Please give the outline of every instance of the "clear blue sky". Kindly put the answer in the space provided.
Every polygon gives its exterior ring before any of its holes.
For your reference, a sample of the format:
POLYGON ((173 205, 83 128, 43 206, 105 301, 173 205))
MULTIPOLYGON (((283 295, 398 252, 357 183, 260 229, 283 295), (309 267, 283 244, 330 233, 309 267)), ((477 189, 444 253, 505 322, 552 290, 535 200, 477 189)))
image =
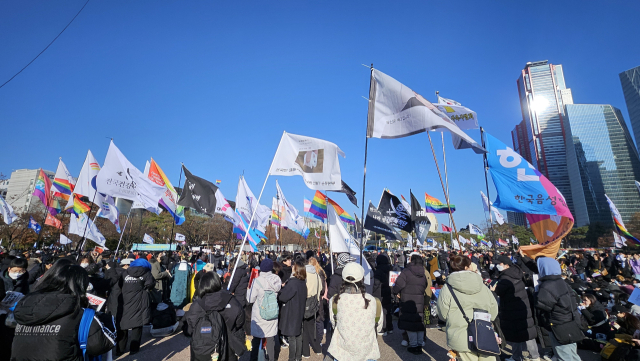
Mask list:
MULTIPOLYGON (((142 170, 146 160, 153 156, 176 185, 182 161, 196 175, 212 180, 222 179, 221 189, 228 198, 235 198, 238 177, 243 171, 252 190, 258 194, 283 130, 336 142, 348 156, 341 160, 342 177, 361 197, 367 102, 370 72, 360 64, 372 64, 433 101, 435 90, 475 110, 484 129, 511 145, 510 132, 521 119, 515 80, 527 61, 545 60, 564 65, 565 77, 576 103, 610 103, 627 114, 618 74, 640 64, 640 39, 637 26, 638 1, 448 1, 245 1, 93 0, 54 45, 0 92, 0 113, 3 147, 0 171, 8 176, 14 169, 42 167, 54 171, 61 156, 72 173, 77 174, 89 148, 103 164, 110 137, 129 159, 142 170)), ((43 49, 83 5, 84 1, 5 1, 0 4, 0 83, 4 82, 43 49)), ((422 201, 424 191, 444 201, 426 134, 395 140, 371 139, 369 146, 366 199, 377 203, 384 186, 407 197, 410 187, 422 201)), ((485 220, 478 192, 485 188, 481 157, 468 150, 455 151, 446 133, 451 200, 458 208, 455 217, 458 228, 485 220)), ((300 177, 278 178, 287 198, 301 209, 303 196, 312 197, 314 192, 305 187, 300 177)), ((262 203, 268 205, 275 194, 275 178, 269 178, 262 203)), ((342 194, 333 197, 351 213, 356 210, 342 194)), ((442 162, 441 141, 437 139, 434 144, 442 162)), ((479 130, 468 133, 479 141, 479 130)))

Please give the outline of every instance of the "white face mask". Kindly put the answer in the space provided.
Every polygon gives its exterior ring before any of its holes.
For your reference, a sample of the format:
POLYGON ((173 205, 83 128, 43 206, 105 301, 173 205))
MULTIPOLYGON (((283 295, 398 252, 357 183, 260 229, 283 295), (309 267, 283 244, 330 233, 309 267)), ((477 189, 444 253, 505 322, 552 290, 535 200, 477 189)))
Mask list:
POLYGON ((89 264, 87 263, 82 263, 79 265, 83 268, 87 268, 89 264))
POLYGON ((497 264, 499 265, 496 265, 497 270, 501 272, 505 269, 503 265, 501 264, 497 264))
POLYGON ((9 277, 13 279, 13 280, 17 280, 18 278, 24 274, 24 272, 9 272, 9 277))

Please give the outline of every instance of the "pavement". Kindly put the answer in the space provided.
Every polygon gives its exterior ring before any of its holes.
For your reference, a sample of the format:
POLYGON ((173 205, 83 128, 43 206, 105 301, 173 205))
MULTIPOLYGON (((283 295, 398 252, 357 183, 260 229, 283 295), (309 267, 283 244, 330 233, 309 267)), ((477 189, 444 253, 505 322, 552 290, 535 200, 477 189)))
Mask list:
MULTIPOLYGON (((427 340, 423 349, 423 355, 414 355, 406 351, 406 347, 401 346, 402 337, 401 332, 396 326, 395 333, 377 337, 381 356, 379 360, 384 361, 398 361, 429 360, 440 361, 447 360, 446 334, 437 328, 427 328, 427 340)), ((152 338, 149 332, 149 327, 144 327, 141 351, 135 355, 124 354, 116 360, 123 361, 146 360, 190 361, 189 339, 180 332, 163 338, 152 338)), ((579 350, 579 356, 584 361, 600 361, 600 355, 589 351, 579 350)), ((280 349, 278 361, 288 361, 288 349, 280 349)), ((312 353, 311 357, 303 360, 314 361, 322 361, 325 356, 318 356, 312 353)), ((246 353, 239 361, 249 361, 249 353, 246 353)), ((509 357, 509 353, 502 353, 501 360, 509 357)), ((327 345, 323 345, 323 352, 326 352, 327 345)))

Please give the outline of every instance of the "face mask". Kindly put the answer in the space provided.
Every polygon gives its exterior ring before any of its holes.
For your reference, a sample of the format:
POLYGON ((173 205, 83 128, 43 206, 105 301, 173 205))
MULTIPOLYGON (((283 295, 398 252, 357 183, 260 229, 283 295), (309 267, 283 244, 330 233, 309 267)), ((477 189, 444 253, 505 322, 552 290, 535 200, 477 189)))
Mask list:
POLYGON ((13 279, 14 280, 18 279, 18 278, 24 274, 24 272, 20 273, 22 272, 9 272, 9 277, 13 279))
POLYGON ((490 264, 490 268, 492 271, 495 266, 494 264, 490 264))
POLYGON ((504 266, 500 264, 499 264, 497 265, 496 266, 497 270, 501 272, 504 270, 504 266))
POLYGON ((83 268, 87 268, 89 264, 87 263, 82 263, 79 265, 83 268))

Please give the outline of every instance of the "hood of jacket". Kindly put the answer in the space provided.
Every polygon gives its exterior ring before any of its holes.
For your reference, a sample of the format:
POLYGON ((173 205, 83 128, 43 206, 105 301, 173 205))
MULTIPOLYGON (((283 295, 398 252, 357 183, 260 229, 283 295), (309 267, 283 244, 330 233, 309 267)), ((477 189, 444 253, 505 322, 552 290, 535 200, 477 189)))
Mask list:
POLYGON ((259 281, 259 282, 263 289, 275 291, 279 290, 278 286, 282 284, 282 281, 279 276, 270 272, 260 272, 259 276, 255 279, 259 281))
POLYGON ((137 266, 139 267, 129 267, 126 271, 127 274, 133 277, 140 277, 144 275, 146 273, 151 271, 145 267, 141 267, 137 266))
POLYGON ((375 262, 377 266, 388 265, 390 264, 389 258, 385 255, 384 254, 380 254, 376 257, 376 261, 375 262))
POLYGON ((452 286, 455 291, 471 295, 479 293, 484 285, 481 276, 474 272, 470 271, 459 271, 451 273, 447 279, 447 283, 452 286))
POLYGON ((225 290, 222 290, 218 292, 205 294, 202 299, 205 306, 205 310, 214 310, 219 312, 225 309, 227 305, 234 296, 230 293, 225 290))
POLYGON ((500 274, 500 276, 506 276, 506 277, 518 280, 522 279, 523 275, 522 271, 517 267, 517 266, 513 265, 507 269, 503 270, 500 274))
POLYGON ((547 276, 556 275, 561 275, 561 269, 559 263, 554 259, 546 257, 541 257, 536 261, 539 272, 540 279, 547 276))
POLYGON ((140 267, 141 268, 145 268, 149 270, 151 270, 151 265, 147 260, 143 258, 140 258, 135 260, 130 264, 130 268, 140 267))
POLYGON ((312 265, 306 265, 305 268, 307 274, 315 274, 317 273, 315 267, 312 265))
POLYGON ((39 325, 46 324, 73 313, 78 307, 78 300, 74 295, 55 293, 40 293, 36 292, 25 296, 19 303, 14 312, 15 320, 22 325, 39 325))
POLYGON ((425 269, 423 265, 415 264, 411 263, 404 269, 407 269, 415 276, 419 278, 424 278, 425 276, 425 269))

